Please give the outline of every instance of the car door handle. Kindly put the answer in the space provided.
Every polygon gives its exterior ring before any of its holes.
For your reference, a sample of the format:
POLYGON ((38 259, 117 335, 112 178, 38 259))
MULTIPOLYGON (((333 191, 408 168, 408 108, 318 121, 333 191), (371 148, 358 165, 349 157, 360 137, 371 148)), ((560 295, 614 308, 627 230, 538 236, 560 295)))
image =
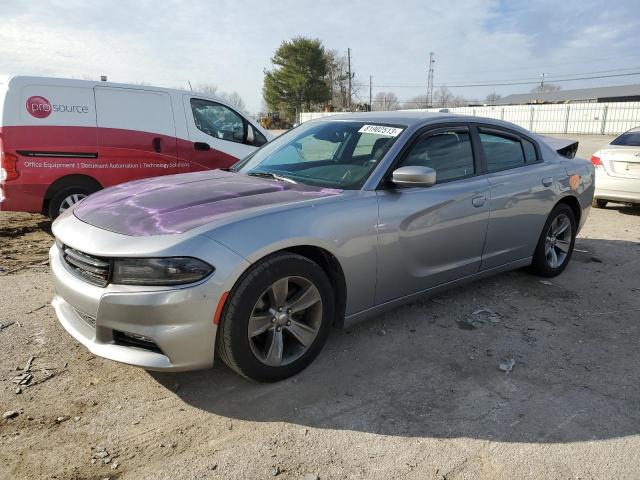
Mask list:
POLYGON ((545 177, 547 178, 543 178, 542 181, 543 186, 548 187, 550 187, 553 183, 553 178, 549 177, 545 177))
POLYGON ((482 207, 485 203, 487 199, 486 196, 482 195, 483 196, 478 196, 473 198, 472 201, 473 206, 479 208, 477 207, 482 207))
POLYGON ((210 150, 210 146, 208 143, 202 142, 194 142, 194 146, 195 150, 200 151, 208 151, 210 150))

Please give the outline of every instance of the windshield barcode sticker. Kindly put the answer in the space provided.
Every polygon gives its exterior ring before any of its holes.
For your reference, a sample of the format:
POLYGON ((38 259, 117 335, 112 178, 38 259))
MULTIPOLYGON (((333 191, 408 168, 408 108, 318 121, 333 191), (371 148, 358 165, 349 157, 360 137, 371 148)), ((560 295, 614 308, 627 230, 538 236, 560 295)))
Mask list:
POLYGON ((387 136, 394 137, 398 136, 402 132, 402 128, 397 128, 378 125, 364 125, 359 131, 359 133, 367 133, 387 136))

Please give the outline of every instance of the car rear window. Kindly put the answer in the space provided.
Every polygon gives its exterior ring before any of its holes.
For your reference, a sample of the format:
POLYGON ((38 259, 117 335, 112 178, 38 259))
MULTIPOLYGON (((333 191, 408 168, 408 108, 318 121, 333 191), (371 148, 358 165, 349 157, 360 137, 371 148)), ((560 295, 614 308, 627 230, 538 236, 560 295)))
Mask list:
POLYGON ((628 132, 621 135, 612 141, 610 145, 631 146, 640 146, 640 132, 628 132))

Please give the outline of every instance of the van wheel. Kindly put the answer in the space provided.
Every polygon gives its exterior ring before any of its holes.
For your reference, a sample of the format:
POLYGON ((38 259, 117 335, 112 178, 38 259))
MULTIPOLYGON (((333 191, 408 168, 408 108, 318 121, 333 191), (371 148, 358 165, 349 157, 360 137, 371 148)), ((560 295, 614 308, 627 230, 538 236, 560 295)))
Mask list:
POLYGON ((549 216, 540 236, 530 269, 532 273, 545 277, 554 277, 560 274, 566 267, 571 257, 574 247, 577 230, 574 214, 571 208, 567 204, 559 203, 552 211, 549 216))
POLYGON ((607 200, 599 199, 594 198, 592 202, 592 207, 601 209, 605 208, 608 202, 607 200))
POLYGON ((217 353, 226 364, 238 373, 252 380, 264 382, 274 382, 294 375, 310 364, 324 346, 333 317, 333 293, 329 280, 320 266, 306 257, 290 253, 280 253, 267 258, 250 269, 233 289, 226 306, 217 333, 217 353))
POLYGON ((72 206, 96 191, 98 189, 82 186, 71 186, 63 189, 57 192, 52 198, 49 204, 48 213, 51 218, 54 219, 72 206))

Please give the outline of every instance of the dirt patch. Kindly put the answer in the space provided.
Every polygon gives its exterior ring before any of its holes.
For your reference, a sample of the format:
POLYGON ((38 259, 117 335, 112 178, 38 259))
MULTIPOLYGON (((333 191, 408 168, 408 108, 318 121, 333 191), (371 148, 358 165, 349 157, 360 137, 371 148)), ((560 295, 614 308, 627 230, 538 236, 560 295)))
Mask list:
POLYGON ((18 212, 0 212, 0 275, 6 274, 26 268, 42 264, 47 262, 49 248, 53 242, 53 237, 51 233, 51 221, 46 217, 41 215, 18 212))
POLYGON ((593 211, 576 244, 576 256, 562 276, 545 280, 516 270, 401 307, 348 330, 333 330, 321 356, 299 376, 272 385, 255 384, 237 376, 218 361, 212 370, 178 374, 154 373, 104 360, 91 354, 64 331, 49 304, 54 291, 46 265, 37 265, 53 240, 48 232, 34 229, 44 217, 0 213, 2 252, 11 251, 14 259, 1 258, 2 266, 23 267, 0 278, 0 479, 248 479, 390 479, 637 478, 640 467, 640 386, 636 380, 640 365, 640 301, 640 226, 635 208, 617 207, 593 211))

